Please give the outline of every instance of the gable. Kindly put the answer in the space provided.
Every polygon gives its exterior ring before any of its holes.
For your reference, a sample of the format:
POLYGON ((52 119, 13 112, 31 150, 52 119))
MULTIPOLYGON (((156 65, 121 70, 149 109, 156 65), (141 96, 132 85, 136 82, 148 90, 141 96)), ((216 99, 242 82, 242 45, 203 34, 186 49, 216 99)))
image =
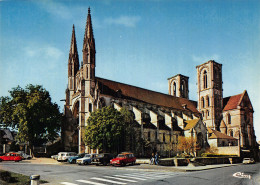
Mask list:
POLYGON ((253 109, 250 99, 246 90, 241 94, 236 95, 229 97, 227 97, 223 99, 223 107, 224 107, 223 111, 231 110, 233 109, 237 109, 239 105, 242 108, 248 108, 253 111, 253 109))

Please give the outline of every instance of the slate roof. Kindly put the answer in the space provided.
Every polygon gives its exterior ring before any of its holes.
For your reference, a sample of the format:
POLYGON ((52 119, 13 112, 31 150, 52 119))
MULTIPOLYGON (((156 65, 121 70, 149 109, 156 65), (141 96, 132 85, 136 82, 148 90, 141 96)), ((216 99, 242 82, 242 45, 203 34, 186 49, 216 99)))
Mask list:
POLYGON ((133 100, 137 101, 165 107, 181 110, 183 111, 186 110, 190 111, 194 113, 198 113, 200 112, 196 109, 197 103, 198 102, 193 101, 183 98, 176 97, 169 95, 149 90, 138 87, 125 84, 105 79, 97 77, 98 85, 99 89, 101 92, 101 94, 125 99, 133 100), (185 104, 186 105, 186 109, 182 106, 185 104))
POLYGON ((208 128, 207 128, 209 133, 213 134, 208 138, 211 139, 228 139, 237 140, 237 139, 231 136, 229 136, 218 131, 208 128))
POLYGON ((185 130, 189 130, 195 127, 200 119, 195 119, 191 120, 188 120, 184 122, 187 123, 187 124, 184 129, 185 130))

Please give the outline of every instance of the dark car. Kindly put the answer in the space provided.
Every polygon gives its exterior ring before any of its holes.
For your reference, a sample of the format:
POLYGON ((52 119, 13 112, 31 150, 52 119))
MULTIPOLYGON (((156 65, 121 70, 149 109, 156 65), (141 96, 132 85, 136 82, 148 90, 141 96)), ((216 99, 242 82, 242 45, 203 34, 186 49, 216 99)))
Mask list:
POLYGON ((99 154, 93 159, 94 160, 90 163, 98 165, 102 164, 106 166, 108 164, 109 164, 111 159, 113 159, 113 155, 109 153, 101 153, 103 154, 99 154))

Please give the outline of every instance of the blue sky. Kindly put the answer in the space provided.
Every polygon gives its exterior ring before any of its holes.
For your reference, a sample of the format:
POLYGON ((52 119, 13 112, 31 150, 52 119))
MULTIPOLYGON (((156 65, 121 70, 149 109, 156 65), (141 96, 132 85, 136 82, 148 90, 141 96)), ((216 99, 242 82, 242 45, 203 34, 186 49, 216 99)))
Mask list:
POLYGON ((62 109, 64 104, 59 100, 64 99, 67 82, 67 66, 72 28, 74 23, 80 60, 82 60, 82 47, 88 7, 91 7, 92 20, 96 45, 96 75, 105 78, 161 92, 168 94, 168 85, 167 78, 179 74, 189 76, 189 83, 190 99, 197 100, 197 91, 196 66, 212 59, 223 65, 223 90, 224 97, 239 94, 247 89, 255 111, 254 116, 255 131, 259 141, 260 139, 260 110, 260 79, 259 75, 260 63, 260 1, 256 0, 176 0, 114 0, 56 1, 52 0, 36 1, 16 1, 0 0, 0 96, 9 95, 8 90, 19 85, 23 87, 28 84, 40 84, 49 91, 54 102, 58 103, 62 109))

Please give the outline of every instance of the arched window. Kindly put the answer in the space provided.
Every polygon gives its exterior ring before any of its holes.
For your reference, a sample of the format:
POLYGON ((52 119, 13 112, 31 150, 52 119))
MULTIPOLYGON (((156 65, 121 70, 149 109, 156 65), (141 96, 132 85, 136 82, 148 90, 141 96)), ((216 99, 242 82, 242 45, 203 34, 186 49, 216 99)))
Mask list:
POLYGON ((173 86, 173 95, 176 96, 176 83, 174 81, 173 86))
POLYGON ((165 142, 165 133, 163 133, 163 142, 165 142))
POLYGON ((203 96, 201 99, 201 107, 204 108, 205 106, 205 101, 203 96))
POLYGON ((150 131, 148 131, 148 141, 150 141, 150 137, 151 137, 150 131))
POLYGON ((211 106, 210 105, 210 100, 208 95, 206 98, 207 103, 207 107, 211 106))
POLYGON ((184 80, 182 80, 181 85, 181 96, 184 97, 185 97, 186 87, 185 89, 186 85, 184 80))
POLYGON ((207 81, 207 72, 206 69, 203 73, 203 85, 204 89, 208 88, 207 81))
POLYGON ((230 130, 230 136, 234 137, 233 136, 233 130, 230 130))
POLYGON ((209 110, 207 110, 205 114, 206 118, 210 117, 209 116, 209 110))
POLYGON ((231 116, 228 112, 227 117, 227 123, 230 124, 231 124, 231 116))
POLYGON ((89 103, 89 112, 92 112, 92 105, 93 104, 89 103))

